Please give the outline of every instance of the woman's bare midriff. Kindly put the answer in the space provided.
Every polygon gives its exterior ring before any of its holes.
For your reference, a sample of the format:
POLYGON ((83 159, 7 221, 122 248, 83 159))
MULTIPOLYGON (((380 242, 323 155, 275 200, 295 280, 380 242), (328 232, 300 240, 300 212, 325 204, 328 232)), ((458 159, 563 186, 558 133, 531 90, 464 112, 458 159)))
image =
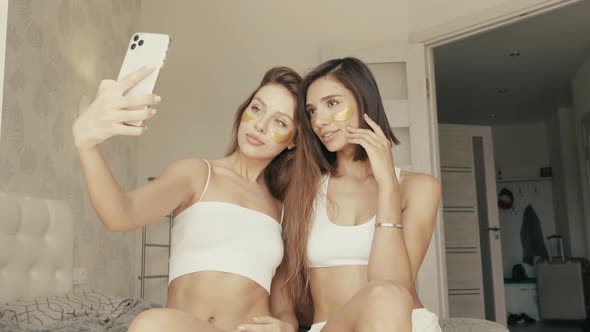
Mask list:
MULTIPOLYGON (((341 308, 357 293, 368 284, 366 266, 338 266, 340 267, 316 268, 311 269, 310 278, 310 285, 314 306, 314 322, 320 322, 327 321, 332 314, 336 312, 341 308)), ((412 291, 414 309, 423 307, 414 288, 412 291)))
POLYGON ((259 316, 270 316, 268 293, 264 288, 252 280, 242 276, 228 273, 212 271, 204 271, 181 276, 170 282, 168 294, 167 307, 184 311, 225 331, 233 331, 238 325, 252 322, 252 317, 259 316))

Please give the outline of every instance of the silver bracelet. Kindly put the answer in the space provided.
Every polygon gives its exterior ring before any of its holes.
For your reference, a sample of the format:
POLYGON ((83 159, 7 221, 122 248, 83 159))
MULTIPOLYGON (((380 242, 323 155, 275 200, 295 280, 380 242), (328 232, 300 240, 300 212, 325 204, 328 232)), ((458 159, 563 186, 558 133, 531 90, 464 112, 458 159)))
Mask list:
POLYGON ((375 227, 382 227, 397 228, 402 229, 405 227, 401 224, 391 223, 377 223, 376 222, 375 227))

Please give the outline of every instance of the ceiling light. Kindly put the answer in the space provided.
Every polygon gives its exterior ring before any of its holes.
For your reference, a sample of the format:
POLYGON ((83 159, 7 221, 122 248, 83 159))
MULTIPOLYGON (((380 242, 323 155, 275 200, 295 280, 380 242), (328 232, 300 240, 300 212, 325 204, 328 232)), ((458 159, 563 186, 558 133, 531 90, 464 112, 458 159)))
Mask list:
POLYGON ((492 113, 488 115, 490 118, 496 118, 496 114, 494 113, 492 113))
POLYGON ((518 57, 520 56, 520 52, 518 51, 514 51, 510 52, 509 56, 512 57, 518 57))

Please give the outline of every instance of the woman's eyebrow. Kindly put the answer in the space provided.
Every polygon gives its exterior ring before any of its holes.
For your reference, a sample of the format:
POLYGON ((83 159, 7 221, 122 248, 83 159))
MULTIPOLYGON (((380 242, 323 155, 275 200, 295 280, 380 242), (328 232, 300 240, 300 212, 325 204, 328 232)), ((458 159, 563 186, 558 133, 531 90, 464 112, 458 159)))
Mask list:
POLYGON ((331 94, 333 95, 329 95, 322 98, 321 99, 322 102, 329 99, 336 97, 342 97, 342 95, 338 94, 331 94))
POLYGON ((267 106, 266 104, 263 100, 258 97, 254 97, 253 100, 254 102, 255 100, 261 103, 263 107, 267 108, 265 107, 267 106))
POLYGON ((293 117, 289 114, 281 111, 277 111, 278 114, 282 116, 286 117, 293 121, 293 117))

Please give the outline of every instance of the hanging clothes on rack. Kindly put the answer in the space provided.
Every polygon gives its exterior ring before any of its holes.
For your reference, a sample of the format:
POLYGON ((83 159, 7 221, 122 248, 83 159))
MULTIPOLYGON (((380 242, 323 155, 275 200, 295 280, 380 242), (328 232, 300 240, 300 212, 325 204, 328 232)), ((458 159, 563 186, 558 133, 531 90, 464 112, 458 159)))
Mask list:
POLYGON ((534 266, 534 257, 539 256, 543 258, 548 258, 548 252, 545 243, 540 221, 536 213, 531 204, 526 206, 523 216, 523 221, 521 227, 520 235, 523 252, 523 261, 529 265, 534 266))

